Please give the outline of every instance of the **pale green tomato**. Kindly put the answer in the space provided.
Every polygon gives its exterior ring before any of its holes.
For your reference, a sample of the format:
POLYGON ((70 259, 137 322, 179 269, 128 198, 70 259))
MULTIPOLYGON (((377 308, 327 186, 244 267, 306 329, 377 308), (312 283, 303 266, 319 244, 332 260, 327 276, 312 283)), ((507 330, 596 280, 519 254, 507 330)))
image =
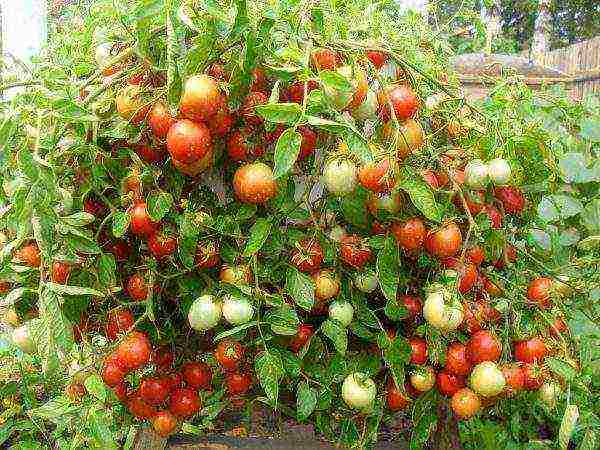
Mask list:
POLYGON ((353 117, 357 120, 362 121, 375 119, 377 114, 378 108, 378 102, 376 93, 372 90, 368 90, 367 95, 365 99, 357 108, 353 109, 351 113, 353 117))
POLYGON ((354 312, 354 309, 351 303, 341 300, 333 301, 329 306, 329 318, 336 320, 346 327, 349 326, 352 320, 354 312))
POLYGON ((472 389, 478 394, 484 397, 492 397, 499 394, 504 390, 506 383, 502 370, 498 367, 496 363, 490 361, 486 361, 479 364, 474 367, 471 373, 469 383, 472 389))
POLYGON ((562 392, 560 385, 556 381, 552 380, 543 383, 540 387, 538 393, 539 397, 548 407, 553 408, 556 404, 558 398, 562 392))
POLYGON ((377 275, 375 271, 371 269, 367 269, 363 272, 357 273, 355 277, 354 282, 355 286, 361 291, 367 293, 372 293, 377 289, 378 285, 378 280, 377 275))
POLYGON ((335 159, 326 163, 323 173, 323 182, 328 190, 330 192, 335 195, 346 195, 354 191, 357 185, 357 169, 355 164, 351 161, 347 159, 335 159))
POLYGON ((495 185, 506 185, 510 179, 512 171, 508 161, 502 158, 497 158, 488 162, 487 166, 488 168, 488 173, 491 180, 495 185))
POLYGON ((488 166, 482 161, 478 159, 469 162, 465 167, 465 184, 469 187, 475 189, 481 189, 485 187, 488 181, 488 166))
POLYGON ((463 321, 464 314, 463 307, 460 301, 446 289, 441 289, 428 294, 424 303, 423 310, 423 315, 426 321, 433 327, 443 331, 451 331, 457 329, 463 321))
POLYGON ((244 297, 240 298, 228 294, 223 298, 222 310, 223 316, 226 321, 233 325, 239 325, 247 322, 251 320, 254 314, 254 308, 250 300, 244 297))
POLYGON ((210 295, 203 295, 195 300, 191 306, 188 315, 188 319, 191 327, 198 331, 205 331, 217 325, 222 315, 222 304, 216 300, 214 296, 210 295))
POLYGON ((367 409, 373 404, 377 391, 374 381, 365 374, 364 373, 356 372, 347 376, 344 381, 342 387, 342 397, 347 405, 352 408, 362 410, 367 409))
POLYGON ((338 225, 335 225, 331 230, 329 234, 329 237, 332 241, 337 242, 341 242, 341 241, 346 234, 346 230, 342 227, 338 225))
POLYGON ((436 378, 433 368, 427 366, 425 367, 420 367, 413 372, 410 376, 410 381, 413 387, 419 391, 424 392, 428 391, 434 387, 436 378))

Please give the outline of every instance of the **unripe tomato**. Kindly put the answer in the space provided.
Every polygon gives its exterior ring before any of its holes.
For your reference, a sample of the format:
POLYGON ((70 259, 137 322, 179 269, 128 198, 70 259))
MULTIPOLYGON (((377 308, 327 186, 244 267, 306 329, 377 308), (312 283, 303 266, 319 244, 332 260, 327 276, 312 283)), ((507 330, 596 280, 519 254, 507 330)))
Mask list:
POLYGON ((345 327, 349 326, 352 320, 354 313, 354 307, 347 301, 343 300, 341 301, 333 301, 329 306, 329 317, 339 322, 345 327))
POLYGON ((366 56, 373 65, 375 68, 379 69, 383 66, 387 59, 387 55, 384 53, 380 51, 372 50, 370 50, 366 52, 366 56))
POLYGON ((195 121, 200 121, 207 123, 212 119, 223 104, 224 100, 216 80, 210 76, 202 74, 190 77, 184 84, 179 107, 182 116, 195 121))
POLYGON ((448 348, 446 354, 446 361, 444 370, 449 373, 464 377, 470 373, 473 367, 468 355, 467 347, 459 342, 453 342, 448 348))
POLYGON ((379 106, 376 93, 369 89, 363 102, 351 111, 351 115, 358 121, 375 120, 379 106))
POLYGON ((497 187, 494 191, 494 196, 502 203, 504 211, 508 214, 519 215, 523 212, 525 205, 525 197, 521 190, 515 187, 507 186, 497 187))
POLYGON ((556 405, 558 397, 562 394, 562 389, 560 385, 554 380, 550 380, 543 383, 540 387, 538 393, 540 400, 546 404, 550 408, 554 408, 556 405))
POLYGON ((126 406, 130 413, 137 418, 141 420, 145 419, 149 419, 153 418, 156 413, 156 409, 143 400, 139 395, 134 393, 126 402, 126 406))
POLYGON ((409 251, 421 248, 425 239, 426 229, 423 220, 417 217, 414 217, 404 222, 392 224, 391 230, 398 244, 404 249, 409 251))
POLYGON ((195 260, 195 264, 198 269, 212 268, 219 264, 220 260, 219 247, 218 242, 212 241, 208 241, 204 242, 199 242, 196 249, 195 260))
POLYGON ((376 193, 389 192, 394 186, 396 181, 394 174, 394 165, 389 158, 385 158, 378 161, 365 164, 358 170, 358 180, 362 186, 371 191, 376 193))
POLYGON ((128 309, 116 309, 108 313, 106 328, 106 335, 109 340, 113 341, 117 340, 122 333, 127 332, 132 328, 135 322, 133 314, 128 309))
POLYGON ((181 368, 182 376, 188 386, 195 389, 203 389, 207 390, 211 388, 212 378, 212 369, 205 363, 192 361, 184 364, 181 368))
POLYGON ((307 324, 300 324, 298 327, 297 332, 289 341, 288 345, 291 351, 295 353, 299 352, 307 343, 314 334, 314 326, 307 324))
POLYGON ((250 92, 244 101, 241 107, 241 115, 246 123, 252 126, 258 126, 264 124, 264 119, 259 115, 255 112, 255 107, 267 103, 269 99, 269 96, 262 92, 256 91, 254 92, 250 92))
POLYGON ((499 394, 505 389, 506 381, 502 372, 494 362, 490 361, 486 361, 476 365, 471 373, 469 383, 471 388, 478 394, 484 397, 492 397, 499 394))
MULTIPOLYGON (((385 139, 389 141, 395 139, 396 156, 400 159, 404 159, 405 158, 415 151, 421 149, 424 144, 425 134, 421 124, 413 119, 409 119, 400 125, 397 134, 393 122, 386 122, 382 128, 382 134, 385 139)), ((436 177, 432 187, 435 189, 439 188, 439 184, 436 177)), ((432 173, 431 171, 425 171, 432 173)))
POLYGON ((241 264, 237 266, 223 266, 220 272, 219 277, 220 281, 226 283, 237 285, 246 285, 251 283, 253 279, 253 274, 251 268, 245 264, 241 264))
POLYGON ((116 356, 123 361, 126 367, 131 370, 134 370, 142 367, 149 362, 152 350, 151 344, 148 338, 144 333, 133 331, 121 342, 116 351, 116 356))
POLYGON ((411 401, 410 397, 405 393, 398 388, 392 377, 389 377, 387 385, 387 392, 386 396, 387 404, 388 408, 392 411, 397 411, 406 409, 410 405, 411 401))
POLYGON ((142 93, 142 88, 138 85, 133 85, 129 84, 116 96, 116 105, 117 111, 121 117, 134 125, 139 125, 145 118, 148 113, 150 106, 144 99, 142 93))
POLYGON ((166 139, 169 130, 176 121, 176 119, 172 117, 168 108, 162 101, 158 101, 153 106, 148 115, 148 123, 153 133, 156 138, 162 140, 166 139))
POLYGON ((246 394, 250 388, 252 384, 252 378, 250 374, 246 373, 231 372, 226 374, 225 378, 225 382, 227 389, 228 393, 233 396, 246 394))
POLYGON ((155 378, 146 378, 141 381, 138 393, 142 400, 151 405, 158 405, 164 402, 167 398, 169 394, 169 387, 168 383, 165 379, 155 378))
POLYGON ((318 70, 334 70, 341 65, 342 61, 340 55, 336 52, 329 49, 325 48, 312 51, 310 57, 310 61, 313 67, 318 70))
POLYGON ((176 431, 177 427, 177 419, 171 412, 167 411, 158 411, 152 418, 152 424, 153 428, 157 435, 161 437, 165 438, 171 435, 176 431))
POLYGON ((432 326, 443 331, 449 331, 457 329, 463 321, 464 314, 463 307, 459 300, 444 290, 438 290, 428 294, 423 307, 423 315, 426 321, 432 326))
POLYGON ((463 388, 458 391, 452 396, 451 405, 453 411, 460 419, 468 419, 475 415, 481 409, 481 402, 478 396, 474 392, 467 388, 463 388))
POLYGON ((548 309, 552 306, 553 302, 551 297, 551 293, 553 285, 552 279, 543 277, 539 277, 531 281, 528 288, 527 295, 529 301, 535 304, 542 309, 548 309))
POLYGON ((355 190, 357 183, 357 169, 355 164, 351 161, 347 159, 335 159, 326 163, 323 172, 323 182, 330 193, 341 196, 351 193, 355 190))
POLYGON ((173 234, 164 230, 151 235, 148 239, 148 247, 150 251, 156 258, 161 259, 165 258, 174 254, 177 249, 177 237, 173 234))
POLYGON ((236 370, 244 355, 244 347, 239 342, 229 339, 225 339, 219 342, 215 350, 215 358, 217 361, 225 371, 231 371, 236 370))
POLYGON ((501 158, 497 158, 488 162, 487 166, 490 179, 495 185, 503 185, 507 184, 511 177, 511 168, 507 160, 501 158))
POLYGON ((182 164, 187 165, 195 163, 211 153, 213 148, 212 140, 210 132, 206 125, 186 119, 182 119, 175 122, 169 129, 166 139, 167 149, 172 158, 182 164))
POLYGON ((466 387, 466 381, 463 376, 458 376, 450 372, 442 371, 437 374, 436 381, 437 388, 439 392, 443 395, 450 397, 452 396, 462 388, 466 387))
POLYGON ((409 339, 409 343, 411 348, 411 352, 410 363, 412 364, 421 365, 425 364, 427 360, 428 354, 427 342, 421 338, 414 337, 409 339))
POLYGON ((441 226, 439 229, 429 231, 425 239, 425 249, 432 255, 441 258, 450 257, 456 255, 460 248, 462 243, 462 235, 460 229, 455 223, 452 222, 441 226))
POLYGON ((291 257, 291 263, 299 270, 306 273, 312 273, 320 268, 324 258, 324 253, 319 241, 313 238, 307 238, 296 243, 294 251, 291 257))
POLYGON ((372 293, 377 289, 378 285, 378 279, 377 275, 375 271, 371 269, 367 269, 364 271, 356 274, 354 280, 354 284, 359 291, 366 293, 372 293))
POLYGON ((145 202, 138 202, 130 209, 130 224, 132 233, 138 236, 150 236, 157 231, 159 224, 151 219, 147 211, 146 204, 145 202))
POLYGON ((369 408, 373 404, 377 391, 374 381, 365 374, 358 371, 347 376, 344 381, 342 387, 342 397, 346 404, 351 408, 365 410, 369 408))
POLYGON ((372 258, 372 252, 360 236, 356 235, 347 235, 342 238, 340 248, 340 255, 343 262, 352 267, 359 270, 372 258))
POLYGON ((197 331, 205 331, 217 325, 220 320, 222 313, 222 304, 216 300, 214 296, 210 295, 204 295, 194 300, 188 313, 188 318, 191 328, 197 331))
POLYGON ((15 259, 20 263, 30 267, 39 267, 41 262, 41 255, 37 243, 33 242, 24 246, 15 252, 15 259))
POLYGON ((16 328, 12 332, 12 340, 15 345, 24 353, 31 353, 35 352, 36 348, 35 344, 31 338, 29 328, 30 327, 26 324, 16 328))
POLYGON ((178 388, 173 391, 170 396, 169 411, 176 416, 182 418, 190 417, 199 411, 201 407, 201 402, 197 393, 193 390, 189 388, 178 388))
POLYGON ((237 197, 242 203, 260 204, 265 203, 274 197, 277 193, 278 187, 271 168, 265 164, 260 162, 256 162, 239 167, 234 175, 233 184, 234 190, 237 197))
POLYGON ((233 325, 239 325, 247 322, 251 320, 254 314, 254 307, 248 298, 244 297, 235 297, 229 294, 226 294, 223 300, 222 307, 223 318, 229 323, 233 325))
POLYGON ((150 288, 147 283, 143 275, 136 273, 129 278, 127 284, 126 288, 129 295, 134 301, 145 301, 148 296, 150 288))
POLYGON ((502 346, 496 335, 486 330, 481 330, 473 334, 467 345, 468 355, 470 360, 474 365, 485 361, 498 361, 502 351, 502 346))
POLYGON ((548 349, 544 341, 538 337, 533 337, 533 338, 526 340, 515 342, 514 351, 515 359, 520 362, 529 363, 541 363, 548 354, 548 349))
POLYGON ((525 383, 525 376, 522 368, 517 364, 507 364, 501 367, 502 372, 506 381, 506 389, 507 394, 511 395, 515 393, 524 389, 525 383))
POLYGON ((411 373, 410 378, 410 383, 416 390, 420 392, 424 392, 428 391, 434 387, 436 379, 436 374, 432 367, 424 366, 425 367, 420 367, 411 373))
POLYGON ((380 90, 378 94, 378 101, 380 105, 380 117, 385 121, 389 120, 391 116, 389 105, 391 103, 397 120, 402 121, 412 118, 419 108, 419 101, 412 88, 406 85, 392 85, 380 90))
POLYGON ((532 364, 525 364, 522 368, 524 379, 524 385, 526 390, 535 390, 540 388, 543 383, 545 379, 547 374, 545 372, 540 366, 532 364))
POLYGON ((65 262, 61 261, 54 261, 52 265, 52 269, 51 276, 52 282, 60 284, 66 284, 68 280, 71 270, 71 265, 65 262))
POLYGON ((471 161, 466 165, 464 170, 465 174, 465 184, 469 187, 473 189, 480 189, 484 188, 487 184, 489 180, 488 166, 482 161, 477 159, 471 161))
POLYGON ((315 298, 319 301, 324 301, 335 297, 338 295, 340 288, 340 283, 336 273, 325 269, 313 274, 312 277, 315 284, 315 298))
POLYGON ((390 193, 371 193, 366 204, 367 208, 372 215, 377 216, 382 211, 391 214, 397 214, 403 206, 403 198, 399 192, 392 192, 390 193))

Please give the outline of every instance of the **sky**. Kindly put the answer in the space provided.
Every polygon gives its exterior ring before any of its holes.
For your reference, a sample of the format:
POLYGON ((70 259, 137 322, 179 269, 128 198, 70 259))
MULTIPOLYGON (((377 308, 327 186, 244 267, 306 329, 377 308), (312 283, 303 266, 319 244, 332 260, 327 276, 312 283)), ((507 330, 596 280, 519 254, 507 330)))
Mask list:
POLYGON ((10 53, 16 57, 26 61, 39 52, 44 42, 47 30, 45 16, 46 0, 0 0, 0 4, 2 8, 2 26, 3 50, 10 53))

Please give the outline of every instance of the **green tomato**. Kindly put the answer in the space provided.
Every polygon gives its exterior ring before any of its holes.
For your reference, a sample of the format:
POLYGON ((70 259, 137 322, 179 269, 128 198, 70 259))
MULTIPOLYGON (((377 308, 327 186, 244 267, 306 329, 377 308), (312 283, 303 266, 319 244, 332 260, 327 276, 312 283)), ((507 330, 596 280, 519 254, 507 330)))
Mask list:
POLYGON ((191 327, 198 331, 205 331, 217 325, 222 315, 222 304, 216 300, 214 296, 210 295, 203 295, 195 300, 191 306, 188 315, 188 319, 191 327))

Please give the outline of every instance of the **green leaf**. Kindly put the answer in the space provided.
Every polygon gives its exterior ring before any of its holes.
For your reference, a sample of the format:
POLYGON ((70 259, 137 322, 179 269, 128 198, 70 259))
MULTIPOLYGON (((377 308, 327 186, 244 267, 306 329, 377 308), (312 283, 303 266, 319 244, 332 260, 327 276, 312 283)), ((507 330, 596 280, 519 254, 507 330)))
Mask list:
POLYGON ((434 194, 429 186, 423 180, 414 178, 415 179, 405 179, 398 185, 401 189, 407 192, 414 206, 430 220, 437 222, 440 222, 442 218, 442 214, 435 200, 434 194))
POLYGON ((398 248, 393 237, 387 237, 383 247, 378 254, 376 263, 379 283, 382 291, 388 301, 396 301, 396 297, 399 281, 399 261, 398 248))
POLYGON ((98 261, 98 278, 102 286, 108 289, 116 285, 116 270, 117 270, 115 258, 113 254, 102 254, 98 261))
POLYGON ((385 305, 384 312, 389 319, 395 321, 402 320, 408 316, 408 311, 405 305, 396 299, 392 300, 388 300, 385 305))
POLYGON ((69 225, 75 227, 82 227, 90 224, 95 221, 95 216, 89 213, 85 212, 79 212, 62 218, 62 222, 63 221, 69 225))
POLYGON ((324 70, 319 73, 319 76, 323 84, 332 89, 346 93, 349 93, 355 91, 352 85, 346 77, 337 72, 328 70, 324 70))
POLYGON ((560 194, 556 194, 554 195, 544 196, 538 205, 537 210, 539 217, 546 222, 553 222, 561 219, 565 219, 577 215, 583 211, 583 206, 580 200, 568 195, 560 194))
POLYGON ((157 222, 161 220, 169 211, 173 204, 173 197, 170 193, 161 191, 157 193, 152 193, 148 196, 147 201, 147 210, 148 214, 153 221, 157 222))
POLYGON ((337 134, 343 134, 347 132, 349 128, 348 125, 319 117, 315 116, 307 116, 306 118, 309 124, 313 126, 324 130, 330 132, 337 134))
POLYGON ((105 385, 102 379, 95 373, 88 376, 84 381, 84 385, 88 393, 89 393, 97 399, 103 402, 106 400, 107 393, 105 385))
POLYGON ((580 221, 583 226, 587 229, 590 234, 600 234, 600 199, 595 199, 586 205, 580 216, 580 221))
POLYGON ((259 321, 251 321, 238 326, 233 328, 222 332, 216 335, 213 339, 214 343, 225 338, 236 334, 242 331, 247 329, 258 325, 259 321))
POLYGON ((27 292, 32 291, 31 289, 22 287, 14 289, 7 293, 5 297, 0 301, 0 307, 4 307, 12 305, 19 299, 27 292))
POLYGON ((18 152, 17 157, 18 166, 21 171, 32 181, 38 180, 39 175, 39 168, 33 158, 33 154, 31 152, 28 148, 23 148, 18 152))
POLYGON ((244 251, 242 256, 246 257, 250 256, 258 252, 262 247, 266 241, 271 231, 273 223, 269 219, 263 218, 259 218, 252 227, 250 231, 250 235, 244 251))
POLYGON ((308 418, 312 413, 314 411, 317 404, 317 391, 312 387, 311 387, 307 381, 303 381, 298 384, 297 393, 296 403, 297 415, 297 420, 302 422, 308 418))
POLYGON ((255 107, 255 112, 257 113, 269 122, 288 124, 295 124, 300 118, 302 114, 302 109, 300 105, 296 103, 276 103, 270 104, 259 105, 255 107))
POLYGON ((79 253, 90 254, 97 254, 101 252, 101 250, 97 243, 90 237, 85 237, 80 235, 70 234, 67 241, 72 250, 79 253))
POLYGON ((594 142, 600 142, 600 121, 596 118, 589 117, 591 118, 584 118, 580 125, 581 130, 580 133, 581 137, 587 140, 594 142))
POLYGON ((265 350, 256 357, 255 362, 255 371, 258 379, 267 397, 273 404, 277 403, 279 388, 279 383, 284 374, 282 361, 278 354, 273 351, 265 350))
POLYGON ((586 432, 580 444, 577 448, 577 450, 593 450, 597 449, 596 442, 596 433, 594 429, 589 428, 586 432))
POLYGON ((106 294, 98 290, 86 287, 76 286, 68 286, 51 282, 47 282, 46 285, 48 289, 54 292, 61 294, 72 295, 89 295, 101 297, 104 297, 106 294))
POLYGON ((368 193, 366 189, 359 187, 350 195, 343 197, 341 201, 341 209, 345 220, 351 224, 360 228, 365 228, 369 225, 367 210, 365 206, 368 197, 368 193))
POLYGON ((264 321, 270 325, 272 331, 276 334, 291 336, 295 335, 298 331, 299 319, 295 310, 288 305, 283 305, 269 310, 264 317, 264 321))
POLYGON ((304 274, 291 265, 288 269, 286 277, 286 291, 294 300, 296 304, 307 311, 311 310, 314 305, 314 294, 315 288, 313 280, 308 275, 304 274))
POLYGON ((358 158, 364 163, 369 163, 374 160, 373 155, 369 147, 367 142, 357 133, 352 130, 345 135, 344 140, 348 147, 350 153, 354 155, 358 158))
POLYGON ((585 183, 593 180, 593 175, 592 170, 587 167, 588 163, 585 156, 581 153, 577 152, 569 152, 561 156, 559 163, 559 167, 563 180, 568 183, 585 183))
POLYGON ((115 237, 120 238, 126 233, 130 223, 130 215, 126 212, 121 211, 117 211, 117 212, 113 214, 112 222, 112 232, 115 237))
POLYGON ((563 378, 569 382, 574 380, 577 376, 577 371, 573 367, 557 358, 552 357, 548 357, 545 363, 548 368, 557 375, 563 378))
POLYGON ((288 128, 280 136, 276 144, 274 158, 274 176, 276 179, 288 173, 296 161, 299 154, 302 137, 294 128, 288 128))
POLYGON ((328 319, 322 323, 320 330, 323 334, 330 339, 334 347, 340 354, 344 355, 346 351, 348 343, 347 329, 338 322, 334 320, 328 319))

